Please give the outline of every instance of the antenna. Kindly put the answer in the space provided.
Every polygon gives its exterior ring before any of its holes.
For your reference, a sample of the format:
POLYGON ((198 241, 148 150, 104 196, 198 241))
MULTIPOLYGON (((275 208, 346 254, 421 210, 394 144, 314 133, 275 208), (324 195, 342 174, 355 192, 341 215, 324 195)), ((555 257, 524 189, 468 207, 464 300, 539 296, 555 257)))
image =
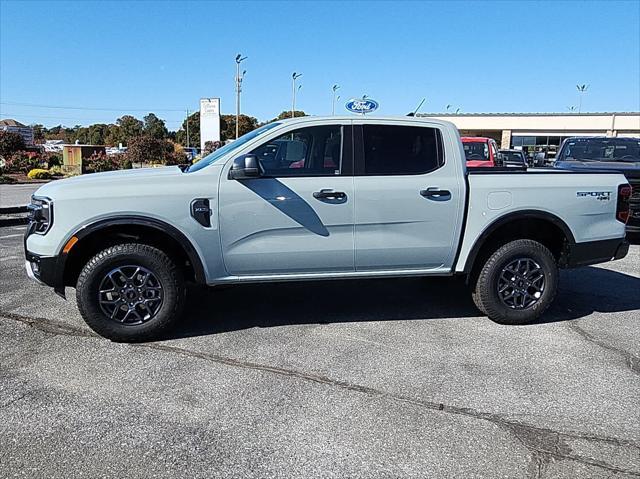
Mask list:
POLYGON ((407 116, 414 117, 418 111, 424 103, 426 99, 427 98, 423 98, 414 111, 407 114, 407 116))

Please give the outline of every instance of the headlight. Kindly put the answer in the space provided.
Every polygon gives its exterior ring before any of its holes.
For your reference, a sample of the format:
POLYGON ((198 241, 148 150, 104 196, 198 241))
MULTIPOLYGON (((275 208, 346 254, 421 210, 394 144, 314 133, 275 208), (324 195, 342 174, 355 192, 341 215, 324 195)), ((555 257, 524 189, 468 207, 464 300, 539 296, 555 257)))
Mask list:
POLYGON ((29 231, 38 234, 45 235, 49 230, 53 221, 53 206, 52 202, 49 198, 32 196, 31 204, 27 207, 29 212, 28 216, 30 224, 29 231))

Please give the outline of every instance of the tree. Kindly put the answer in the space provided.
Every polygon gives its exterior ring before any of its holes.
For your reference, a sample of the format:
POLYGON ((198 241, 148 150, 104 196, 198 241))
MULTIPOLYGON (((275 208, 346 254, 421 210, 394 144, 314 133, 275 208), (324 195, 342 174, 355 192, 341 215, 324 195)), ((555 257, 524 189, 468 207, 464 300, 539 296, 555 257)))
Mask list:
POLYGON ((25 149, 26 145, 24 140, 22 136, 17 133, 0 130, 0 156, 6 157, 18 151, 25 149))
POLYGON ((47 130, 42 124, 32 124, 31 127, 33 129, 34 135, 34 140, 36 143, 40 143, 44 141, 47 130))
MULTIPOLYGON (((275 121, 279 120, 290 119, 291 117, 291 112, 289 109, 288 111, 284 111, 280 113, 277 117, 270 121, 275 121)), ((309 116, 303 111, 302 111, 296 110, 294 113, 294 117, 300 117, 309 116)))
POLYGON ((106 145, 114 146, 118 146, 121 141, 120 134, 120 127, 114 124, 109 124, 106 131, 104 140, 106 145))
MULTIPOLYGON (((224 141, 230 139, 235 139, 235 127, 236 119, 235 115, 221 115, 220 130, 221 140, 224 141)), ((239 135, 241 136, 257 128, 258 126, 258 120, 254 117, 240 114, 239 117, 239 135)))
POLYGON ((144 117, 144 126, 143 130, 145 135, 158 139, 165 139, 168 135, 168 131, 163 120, 159 118, 153 113, 150 113, 144 117))
POLYGON ((127 159, 134 163, 148 163, 157 162, 167 164, 176 164, 180 162, 175 152, 173 143, 168 140, 154 138, 144 135, 129 140, 128 148, 126 153, 127 159))
POLYGON ((176 132, 175 138, 176 142, 183 146, 200 146, 200 125, 199 112, 194 112, 193 114, 189 115, 188 119, 185 119, 182 124, 181 129, 176 132), (186 132, 187 124, 188 120, 189 132, 189 144, 187 145, 187 136, 186 132))
POLYGON ((132 139, 139 136, 143 134, 143 122, 130 115, 124 115, 123 117, 119 118, 116 122, 119 128, 119 141, 126 144, 132 139))

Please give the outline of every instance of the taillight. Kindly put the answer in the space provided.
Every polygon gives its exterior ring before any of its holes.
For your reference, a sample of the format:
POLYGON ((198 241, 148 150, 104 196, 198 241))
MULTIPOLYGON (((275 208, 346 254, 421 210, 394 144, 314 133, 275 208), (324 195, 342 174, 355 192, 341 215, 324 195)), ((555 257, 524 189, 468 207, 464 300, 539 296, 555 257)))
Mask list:
POLYGON ((616 219, 624 223, 626 223, 629 217, 630 202, 630 198, 632 194, 632 187, 628 184, 623 184, 618 186, 618 192, 616 214, 616 219))

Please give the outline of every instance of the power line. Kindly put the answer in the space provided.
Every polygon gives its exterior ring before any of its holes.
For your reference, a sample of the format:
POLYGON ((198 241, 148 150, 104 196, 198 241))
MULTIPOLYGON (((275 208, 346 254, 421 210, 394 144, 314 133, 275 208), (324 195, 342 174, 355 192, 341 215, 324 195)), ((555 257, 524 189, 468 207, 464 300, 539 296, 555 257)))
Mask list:
MULTIPOLYGON (((3 111, 0 111, 0 115, 5 116, 13 116, 34 118, 43 119, 68 120, 78 122, 98 122, 107 124, 112 123, 116 123, 113 121, 105 121, 104 119, 88 118, 66 117, 56 116, 39 115, 35 115, 23 113, 11 113, 3 111)), ((165 123, 182 124, 185 119, 175 120, 166 120, 162 119, 165 123)))
POLYGON ((153 108, 149 109, 123 108, 110 108, 98 107, 94 108, 90 107, 80 107, 53 105, 36 104, 7 101, 2 101, 0 104, 15 106, 34 107, 38 108, 61 109, 77 110, 96 111, 125 111, 148 112, 158 111, 173 112, 183 112, 185 109, 173 109, 153 108))

